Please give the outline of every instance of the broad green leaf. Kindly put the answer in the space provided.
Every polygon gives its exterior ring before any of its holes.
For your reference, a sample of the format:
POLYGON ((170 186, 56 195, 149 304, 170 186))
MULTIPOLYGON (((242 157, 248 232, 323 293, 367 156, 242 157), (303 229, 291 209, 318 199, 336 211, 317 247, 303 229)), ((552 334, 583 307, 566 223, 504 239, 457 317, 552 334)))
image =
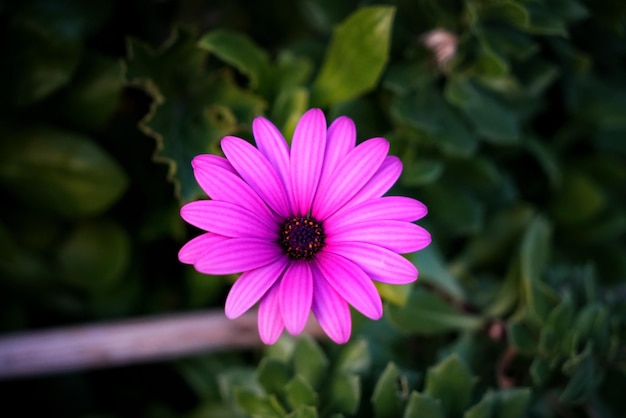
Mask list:
POLYGON ((287 401, 292 408, 296 408, 302 405, 317 405, 317 394, 311 385, 300 375, 296 375, 284 385, 284 388, 280 388, 281 392, 284 390, 285 397, 287 401))
POLYGON ((451 274, 440 251, 434 243, 422 250, 408 255, 409 259, 417 266, 419 272, 418 281, 425 282, 434 285, 455 299, 461 301, 465 299, 465 293, 462 287, 459 283, 456 277, 451 274))
POLYGON ((405 285, 406 286, 388 284, 379 282, 374 282, 375 285, 382 299, 391 303, 398 306, 404 306, 408 300, 411 290, 411 286, 405 285))
POLYGON ((272 122, 276 125, 284 136, 286 140, 290 143, 298 121, 303 114, 308 110, 309 98, 309 92, 304 88, 289 88, 281 91, 276 98, 272 108, 271 117, 272 122))
POLYGON ((401 378, 401 373, 397 366, 393 363, 389 362, 375 385, 371 400, 374 411, 374 416, 382 418, 391 417, 397 417, 401 415, 403 406, 403 401, 400 397, 398 392, 398 383, 401 378))
POLYGON ((385 71, 384 77, 382 82, 385 87, 400 96, 409 95, 414 92, 429 89, 439 76, 430 63, 421 62, 401 63, 391 63, 385 71))
POLYGON ((334 361, 334 366, 336 374, 365 374, 370 368, 372 361, 370 350, 367 340, 363 339, 357 339, 347 344, 341 351, 338 358, 334 361))
POLYGON ((280 92, 288 89, 300 87, 307 85, 313 69, 313 65, 311 61, 308 57, 295 55, 289 51, 282 51, 277 58, 276 67, 274 70, 275 85, 276 91, 280 92))
POLYGON ((478 232, 481 228, 484 218, 484 204, 473 194, 466 189, 442 181, 425 186, 421 190, 421 200, 428 206, 430 215, 445 223, 455 234, 466 234, 478 232))
POLYGON ((537 349, 539 335, 534 326, 528 322, 523 320, 517 320, 513 322, 510 322, 507 327, 507 334, 510 340, 512 346, 513 346, 523 354, 534 354, 537 349))
POLYGON ((468 118, 472 123, 475 129, 484 139, 497 144, 511 144, 519 142, 521 130, 518 118, 501 102, 476 86, 467 79, 457 77, 448 81, 445 91, 446 97, 450 103, 458 107, 468 118))
POLYGON ((530 21, 527 28, 530 32, 548 35, 554 35, 567 36, 567 30, 565 16, 556 13, 544 4, 538 3, 528 3, 527 6, 530 16, 530 21))
POLYGON ((287 418, 317 418, 318 416, 317 409, 312 406, 301 405, 289 414, 284 417, 287 418))
POLYGON ((433 293, 420 287, 415 287, 406 305, 402 307, 391 305, 386 306, 387 314, 391 322, 403 331, 409 333, 415 333, 425 335, 433 335, 446 333, 456 331, 469 331, 479 329, 483 324, 483 319, 471 314, 462 312, 443 301, 440 297, 433 293))
POLYGON ((109 120, 117 107, 121 95, 124 80, 121 62, 98 54, 92 53, 85 56, 77 70, 75 76, 70 84, 59 92, 60 97, 52 102, 58 107, 52 111, 59 113, 63 119, 68 121, 77 127, 89 130, 99 129, 109 120))
POLYGON ((249 77, 251 86, 254 90, 258 88, 266 93, 271 89, 270 70, 270 62, 267 53, 246 36, 240 33, 222 29, 217 29, 202 36, 198 42, 199 47, 214 54, 222 60, 232 65, 242 73, 249 77))
POLYGON ((293 365, 295 372, 301 376, 314 388, 318 389, 328 371, 329 361, 320 347, 312 338, 306 336, 298 339, 293 354, 293 365))
POLYGON ((353 98, 370 90, 376 85, 388 60, 391 32, 395 8, 386 6, 370 6, 359 9, 355 12, 336 28, 320 71, 313 85, 312 102, 315 106, 324 106, 353 98))
POLYGON ((554 368, 550 361, 542 357, 535 357, 529 369, 530 375, 534 384, 540 386, 545 384, 549 380, 552 375, 554 368))
POLYGON ((607 307, 598 302, 590 304, 580 311, 572 325, 573 340, 570 344, 574 347, 582 345, 588 342, 592 342, 596 353, 606 355, 609 345, 609 312, 607 307))
POLYGON ((445 176, 454 180, 473 189, 485 191, 492 190, 499 186, 502 182, 502 176, 495 164, 489 159, 476 156, 471 158, 451 158, 446 161, 446 167, 445 176))
POLYGON ((268 393, 282 393, 291 378, 291 372, 285 363, 277 359, 270 357, 264 357, 261 361, 257 369, 257 378, 259 382, 268 393))
POLYGON ((496 2, 468 2, 467 7, 472 24, 475 25, 486 22, 496 21, 500 23, 506 23, 523 28, 527 26, 529 22, 529 15, 527 9, 517 2, 512 0, 503 0, 496 2))
POLYGON ((190 162, 198 154, 219 152, 217 143, 223 136, 236 133, 243 128, 249 128, 253 118, 262 113, 266 105, 265 101, 252 93, 237 86, 230 72, 222 71, 205 74, 204 65, 208 53, 198 48, 194 33, 187 31, 179 30, 173 32, 169 40, 157 51, 136 40, 129 39, 128 48, 127 80, 132 84, 142 87, 153 99, 151 111, 142 121, 139 127, 158 142, 156 160, 167 163, 169 167, 168 177, 177 187, 177 193, 183 201, 188 201, 203 195, 195 180, 190 162))
POLYGON ((285 416, 286 412, 275 396, 264 396, 253 392, 248 389, 239 387, 233 387, 233 398, 236 404, 240 407, 247 413, 254 416, 262 416, 268 418, 280 418, 285 416))
POLYGON ((531 394, 530 388, 512 388, 486 392, 480 402, 467 410, 463 416, 465 418, 522 418, 527 416, 527 409, 531 394))
POLYGON ((2 136, 9 139, 0 142, 0 182, 24 202, 48 212, 67 218, 84 217, 99 214, 105 211, 118 200, 128 185, 127 177, 117 162, 88 137, 75 133, 48 127, 41 126, 18 130, 3 131, 2 136))
POLYGON ((596 182, 584 173, 579 171, 570 170, 565 173, 562 186, 555 195, 552 204, 552 212, 556 220, 561 223, 570 224, 579 223, 598 215, 607 203, 603 192, 596 182))
MULTIPOLYGON (((581 404, 590 397, 602 378, 603 371, 599 370, 593 357, 593 352, 591 348, 591 344, 587 344, 583 352, 574 360, 576 365, 570 373, 570 379, 567 385, 561 394, 559 401, 570 404, 581 404)), ((568 367, 565 364, 564 368, 568 367)))
POLYGON ((243 397, 250 397, 250 395, 255 395, 260 398, 263 390, 256 378, 256 372, 252 368, 232 366, 227 368, 226 368, 217 375, 217 382, 220 395, 222 399, 230 401, 235 399, 236 391, 242 391, 247 393, 243 397))
POLYGON ((518 205, 502 210, 491 215, 485 228, 482 232, 471 239, 459 257, 453 262, 454 270, 459 270, 464 272, 476 266, 484 265, 497 260, 510 251, 513 245, 522 233, 532 218, 534 213, 533 208, 527 205, 518 205))
POLYGON ((403 418, 445 418, 445 416, 440 401, 429 396, 415 391, 413 391, 410 396, 408 403, 404 412, 403 418))
POLYGON ((574 304, 569 294, 566 294, 561 301, 552 311, 548 317, 546 324, 542 330, 539 346, 540 351, 545 355, 553 353, 558 350, 565 353, 569 352, 570 347, 573 343, 571 336, 571 327, 574 317, 574 304))
POLYGON ((424 390, 424 394, 434 399, 438 399, 445 413, 445 416, 460 416, 470 404, 474 379, 470 371, 467 367, 459 358, 456 354, 451 354, 436 365, 429 368, 427 372, 424 390))
POLYGON ((402 182, 408 186, 420 186, 436 182, 441 176, 446 168, 441 160, 425 159, 417 159, 404 167, 402 175, 402 182))
POLYGON ((392 101, 390 111, 394 118, 403 123, 424 133, 432 144, 449 153, 460 155, 473 155, 479 143, 461 114, 443 99, 441 92, 429 85, 418 89, 415 93, 402 96, 395 96, 392 101))
POLYGON ((60 280, 64 282, 80 288, 97 292, 112 286, 121 280, 126 272, 130 259, 131 243, 126 231, 116 224, 111 222, 91 222, 77 225, 60 244, 57 255, 60 280))
POLYGON ((352 415, 357 411, 360 401, 361 388, 359 376, 355 375, 341 374, 332 379, 329 389, 329 396, 324 406, 330 410, 345 414, 352 415))

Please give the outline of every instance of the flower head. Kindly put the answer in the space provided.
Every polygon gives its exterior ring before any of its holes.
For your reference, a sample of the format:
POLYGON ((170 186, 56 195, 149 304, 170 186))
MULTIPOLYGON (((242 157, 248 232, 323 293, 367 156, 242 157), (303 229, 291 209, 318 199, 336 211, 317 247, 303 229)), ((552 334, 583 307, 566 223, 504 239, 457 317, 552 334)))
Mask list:
POLYGON ((400 196, 382 197, 399 178, 402 168, 399 158, 388 155, 389 145, 384 138, 372 138, 356 146, 356 130, 351 118, 339 117, 328 128, 322 110, 312 109, 305 113, 297 124, 290 148, 276 126, 263 117, 255 118, 252 128, 257 148, 240 138, 229 136, 222 139, 221 146, 226 158, 210 155, 199 155, 191 161, 197 182, 211 199, 192 202, 182 207, 181 216, 187 222, 207 232, 189 241, 179 252, 179 261, 193 265, 199 272, 216 275, 242 273, 229 292, 225 306, 226 316, 232 319, 242 315, 259 301, 258 322, 260 337, 267 344, 275 343, 285 328, 293 335, 301 334, 311 310, 330 339, 338 343, 347 342, 351 332, 350 305, 367 317, 378 320, 382 314, 382 301, 372 280, 394 284, 404 284, 416 280, 418 272, 414 265, 399 254, 417 251, 431 243, 430 233, 413 222, 425 216, 427 209, 420 201, 400 196))

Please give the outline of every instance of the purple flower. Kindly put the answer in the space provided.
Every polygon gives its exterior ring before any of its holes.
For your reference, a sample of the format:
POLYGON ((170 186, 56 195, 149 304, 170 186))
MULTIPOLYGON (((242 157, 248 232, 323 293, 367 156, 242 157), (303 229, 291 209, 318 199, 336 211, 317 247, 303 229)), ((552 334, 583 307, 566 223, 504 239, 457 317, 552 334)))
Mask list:
POLYGON ((312 310, 323 330, 337 343, 345 343, 351 335, 350 305, 367 317, 378 320, 382 314, 382 301, 372 280, 394 284, 406 284, 417 279, 418 272, 414 265, 400 254, 421 250, 431 243, 430 233, 413 222, 426 215, 427 209, 421 202, 407 197, 382 197, 400 177, 402 166, 398 157, 388 156, 389 144, 384 138, 372 138, 356 146, 356 132, 353 120, 339 116, 328 129, 322 110, 312 108, 302 116, 294 132, 291 149, 277 128, 264 117, 255 118, 252 128, 257 148, 240 138, 229 136, 222 139, 221 146, 226 158, 210 155, 199 155, 191 161, 197 182, 211 199, 192 202, 182 207, 181 216, 187 222, 207 232, 189 241, 179 252, 180 262, 191 264, 201 273, 219 275, 243 272, 231 288, 225 304, 225 315, 232 319, 240 316, 259 301, 258 322, 260 337, 265 344, 273 344, 285 330, 294 335, 301 333, 312 310))

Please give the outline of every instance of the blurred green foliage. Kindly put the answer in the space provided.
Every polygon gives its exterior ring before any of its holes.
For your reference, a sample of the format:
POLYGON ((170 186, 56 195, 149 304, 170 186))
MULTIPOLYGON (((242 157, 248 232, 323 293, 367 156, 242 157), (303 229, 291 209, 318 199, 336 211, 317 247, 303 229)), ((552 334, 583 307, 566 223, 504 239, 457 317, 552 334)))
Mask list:
POLYGON ((7 332, 221 306, 229 283, 225 279, 202 276, 177 261, 177 249, 195 233, 178 218, 180 204, 201 196, 188 163, 196 153, 219 153, 218 139, 231 134, 250 139, 251 120, 265 114, 289 137, 299 116, 311 106, 322 106, 330 118, 345 114, 355 120, 360 140, 384 135, 404 164, 404 174, 392 192, 420 198, 430 209, 423 223, 434 235, 430 248, 408 256, 420 269, 420 280, 412 286, 379 286, 386 303, 384 319, 374 323, 355 314, 354 339, 344 346, 286 337, 264 350, 209 354, 176 361, 0 383, 6 408, 25 416, 189 418, 254 416, 259 417, 618 417, 623 415, 621 392, 626 380, 626 3, 609 0, 477 0, 297 1, 102 0, 0 0, 0 44, 2 48, 0 126, 0 331, 7 332), (425 43, 434 29, 447 31, 443 41, 454 52, 448 61, 425 43))

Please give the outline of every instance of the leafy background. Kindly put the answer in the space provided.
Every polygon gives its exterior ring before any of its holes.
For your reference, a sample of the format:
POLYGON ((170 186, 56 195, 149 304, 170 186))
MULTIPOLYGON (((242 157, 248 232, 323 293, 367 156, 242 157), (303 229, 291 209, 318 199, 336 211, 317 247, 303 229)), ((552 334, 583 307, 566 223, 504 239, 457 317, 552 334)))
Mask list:
POLYGON ((250 124, 255 115, 268 115, 289 137, 299 116, 311 106, 323 107, 330 119, 343 114, 355 119, 360 140, 385 135, 405 169, 393 193, 417 197, 431 210, 424 223, 435 239, 428 249, 408 257, 420 268, 420 279, 413 286, 379 286, 386 302, 384 319, 373 323, 356 315, 353 340, 343 347, 306 338, 283 338, 273 347, 205 354, 177 360, 0 382, 4 410, 23 416, 188 418, 253 416, 266 417, 618 417, 624 415, 626 288, 626 41, 626 3, 609 0, 403 0, 374 2, 349 0, 185 1, 161 0, 5 0, 0 2, 0 45, 2 49, 0 119, 0 330, 4 333, 221 307, 231 279, 201 276, 176 260, 179 246, 195 234, 178 217, 180 204, 201 196, 188 163, 198 153, 219 153, 218 140, 228 133, 251 139, 250 124), (444 29, 457 40, 454 58, 442 65, 423 37, 434 29, 444 29))

